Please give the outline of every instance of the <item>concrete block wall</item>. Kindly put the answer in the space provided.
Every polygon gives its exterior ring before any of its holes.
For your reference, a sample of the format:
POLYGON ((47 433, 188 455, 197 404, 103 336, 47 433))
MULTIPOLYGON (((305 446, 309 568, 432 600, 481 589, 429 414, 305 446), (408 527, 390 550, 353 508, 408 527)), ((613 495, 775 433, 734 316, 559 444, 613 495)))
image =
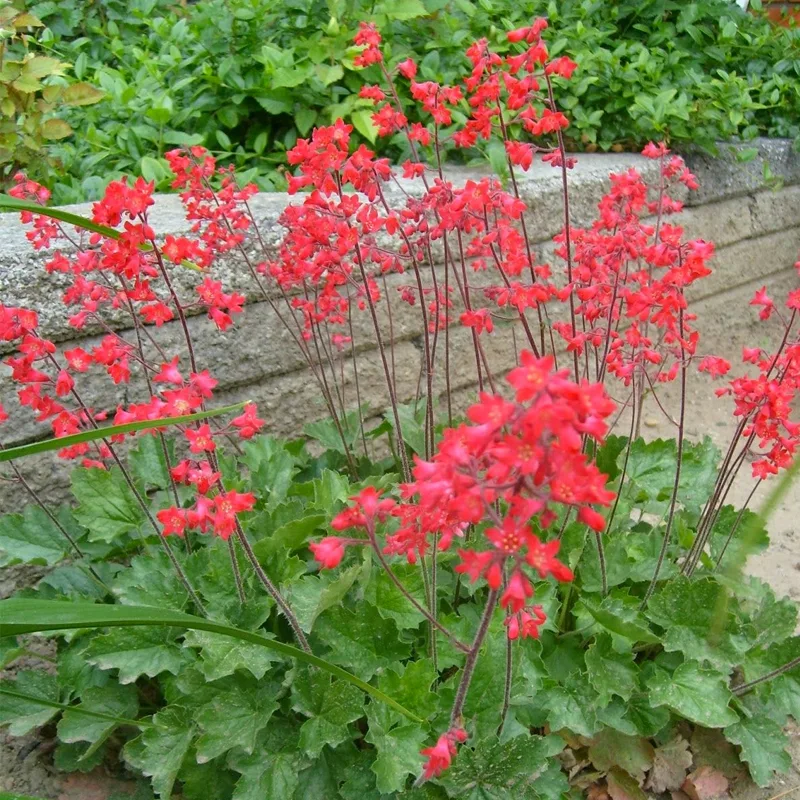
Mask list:
MULTIPOLYGON (((714 274, 697 287, 692 297, 706 351, 736 357, 743 343, 770 336, 747 304, 755 289, 767 283, 777 297, 799 284, 792 266, 800 255, 800 157, 786 141, 763 140, 756 143, 758 157, 744 164, 737 159, 735 147, 722 146, 719 157, 693 156, 686 158, 701 182, 700 191, 684 197, 688 207, 677 221, 688 234, 715 242, 714 274), (775 178, 768 185, 763 176, 765 162, 775 178)), ((304 423, 328 415, 312 376, 294 342, 259 292, 241 258, 231 257, 215 268, 215 278, 249 298, 233 328, 222 334, 204 315, 190 317, 189 325, 202 364, 220 381, 214 401, 220 405, 247 399, 256 401, 273 435, 299 434, 304 423)), ((60 299, 64 277, 46 274, 42 266, 49 254, 31 250, 15 214, 0 215, 0 302, 37 309, 43 333, 64 349, 79 346, 89 349, 103 333, 88 329, 79 335, 67 325, 60 299)), ((582 155, 571 175, 571 218, 576 227, 592 223, 597 202, 609 186, 608 174, 634 167, 651 177, 656 175, 656 164, 632 154, 582 155)), ((538 165, 521 181, 520 190, 528 205, 526 221, 540 261, 552 261, 552 238, 563 224, 560 174, 545 165, 538 165)), ((413 398, 417 390, 421 367, 421 332, 419 312, 396 300, 392 304, 393 362, 402 401, 413 398)), ((385 382, 368 314, 354 315, 360 397, 376 411, 387 405, 385 382)), ((476 390, 476 372, 470 331, 454 326, 449 333, 452 389, 461 407, 476 390)), ((6 366, 0 367, 0 400, 14 415, 1 431, 4 446, 32 441, 47 431, 17 407, 6 366)), ((44 454, 23 463, 27 478, 54 502, 67 498, 68 469, 52 455, 44 454)), ((81 378, 81 391, 99 409, 142 399, 145 387, 137 385, 114 387, 106 376, 90 372, 81 378)), ((251 205, 267 248, 274 249, 283 235, 277 219, 290 198, 281 194, 260 194, 251 205)), ((518 327, 514 337, 502 329, 481 340, 498 375, 514 365, 516 350, 525 346, 524 337, 518 327)), ((158 234, 185 233, 190 229, 177 196, 159 196, 151 218, 158 234)), ((177 321, 152 330, 153 337, 168 353, 183 353, 182 334, 177 321)), ((347 352, 341 362, 347 401, 355 404, 355 372, 347 352)), ((0 480, 0 509, 11 509, 20 500, 13 486, 0 480)), ((442 332, 434 386, 437 393, 445 391, 442 332)), ((196 273, 180 271, 181 291, 189 291, 198 279, 196 273)), ((411 283, 411 276, 390 276, 386 282, 392 295, 397 285, 411 283)), ((109 322, 125 337, 134 337, 122 316, 109 322)), ((453 169, 450 177, 456 182, 478 174, 467 169, 453 169)), ((380 320, 383 338, 389 339, 390 325, 384 309, 380 320)), ((8 343, 0 342, 0 358, 10 350, 8 343)), ((74 207, 78 213, 89 214, 89 205, 74 207)), ((481 274, 472 274, 469 282, 480 283, 481 274)), ((263 253, 253 250, 254 261, 263 260, 263 253)))

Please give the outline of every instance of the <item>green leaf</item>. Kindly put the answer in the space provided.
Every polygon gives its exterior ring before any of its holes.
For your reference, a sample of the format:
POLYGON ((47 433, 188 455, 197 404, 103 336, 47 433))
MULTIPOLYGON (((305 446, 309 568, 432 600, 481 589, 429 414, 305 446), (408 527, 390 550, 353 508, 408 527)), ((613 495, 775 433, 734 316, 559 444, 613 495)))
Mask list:
POLYGON ((351 611, 341 606, 334 608, 317 620, 316 629, 318 637, 332 649, 327 658, 334 663, 346 664, 361 677, 368 681, 378 671, 399 663, 410 655, 410 646, 399 639, 397 628, 392 621, 382 619, 372 605, 364 605, 357 611, 351 611))
MULTIPOLYGON (((47 451, 57 450, 83 443, 119 435, 145 430, 161 429, 174 425, 187 424, 194 421, 231 413, 240 409, 245 405, 247 401, 237 404, 181 416, 167 417, 156 420, 147 420, 97 428, 77 434, 38 441, 33 443, 0 450, 0 463, 47 451)), ((44 209, 34 206, 38 213, 49 212, 45 215, 60 219, 63 215, 50 214, 51 209, 44 209)), ((0 209, 5 205, 5 196, 0 195, 0 209)), ((107 237, 117 239, 119 235, 107 237)), ((89 230, 95 229, 84 225, 89 230)), ((95 472, 103 470, 90 470, 95 472)), ((112 233, 118 233, 110 229, 112 233)))
POLYGON ((74 133, 73 128, 65 121, 60 119, 52 118, 45 121, 41 127, 41 132, 44 139, 51 141, 57 141, 69 137, 74 133))
POLYGON ((385 13, 389 19, 406 20, 423 16, 427 16, 428 12, 420 0, 385 0, 382 6, 383 13, 385 13))
POLYGON ((729 592, 711 577, 694 581, 682 576, 668 582, 652 596, 645 613, 652 621, 664 628, 663 645, 668 652, 682 652, 687 660, 707 661, 715 667, 726 669, 739 662, 748 645, 739 630, 729 609, 731 601, 729 592))
POLYGON ((653 764, 654 748, 645 737, 637 736, 629 736, 613 730, 603 730, 593 740, 589 748, 588 757, 592 762, 595 768, 605 772, 616 766, 621 768, 640 781, 644 780, 645 774, 653 764))
POLYGON ((636 692, 627 702, 615 696, 609 705, 598 710, 597 714, 600 722, 622 733, 633 736, 653 737, 665 728, 670 723, 670 712, 664 707, 652 707, 646 694, 642 692, 636 692))
POLYGON ((332 681, 330 676, 304 669, 296 674, 292 683, 292 708, 307 717, 300 730, 299 748, 312 757, 317 757, 326 744, 333 747, 347 740, 350 736, 348 725, 364 715, 364 700, 363 693, 350 684, 340 680, 332 681))
MULTIPOLYGON (((0 567, 21 563, 52 566, 62 560, 71 549, 65 537, 45 512, 37 505, 29 504, 24 507, 22 514, 6 514, 0 516, 0 567)), ((57 517, 71 535, 76 533, 76 527, 71 515, 65 508, 57 511, 57 517)), ((80 538, 81 532, 78 528, 78 535, 73 538, 80 538)))
POLYGON ((610 635, 601 632, 586 652, 586 664, 589 680, 599 695, 599 704, 606 705, 614 694, 627 701, 638 687, 638 670, 631 652, 619 653, 614 650, 610 635))
POLYGON ((678 497, 680 504, 693 516, 697 514, 706 502, 713 489, 717 474, 720 457, 720 452, 709 436, 704 436, 703 441, 694 443, 684 442, 678 497))
POLYGON ((755 630, 754 645, 761 646, 781 642, 791 637, 797 626, 798 614, 798 605, 787 597, 777 599, 775 593, 768 584, 751 577, 752 584, 759 587, 760 598, 737 597, 748 622, 755 630))
MULTIPOLYGON (((380 570, 365 587, 364 599, 375 607, 382 618, 393 620, 400 630, 417 628, 424 619, 423 615, 413 607, 384 570, 380 570)), ((394 573, 412 596, 424 607, 426 602, 422 574, 421 565, 395 564, 393 568, 394 573)))
MULTIPOLYGON (((295 122, 298 132, 303 136, 308 134, 317 118, 317 110, 309 108, 304 108, 299 110, 295 114, 295 122)), ((317 65, 318 74, 320 67, 325 65, 317 65)), ((332 66, 327 68, 334 69, 332 66)))
MULTIPOLYGON (((327 86, 341 79, 344 75, 344 68, 339 64, 322 64, 316 65, 316 73, 323 85, 327 86)), ((304 133, 299 124, 297 129, 304 133)), ((310 123, 306 128, 306 133, 310 128, 310 123)), ((302 109, 305 111, 312 111, 309 109, 302 109)))
POLYGON ((188 646, 201 648, 201 660, 200 669, 207 680, 212 681, 235 673, 236 670, 247 670, 257 679, 263 678, 270 666, 281 658, 278 656, 250 642, 241 642, 224 635, 202 631, 188 631, 184 640, 188 646))
MULTIPOLYGON (((276 697, 280 690, 279 684, 263 685, 254 683, 250 685, 238 685, 224 691, 219 691, 211 702, 204 705, 197 711, 196 719, 203 731, 196 742, 198 762, 204 763, 236 747, 240 747, 246 754, 252 754, 255 748, 259 732, 266 727, 273 714, 278 708, 276 697)), ((363 694, 349 684, 344 684, 363 698, 363 694)))
POLYGON ((313 507, 323 510, 326 514, 331 515, 337 505, 346 502, 351 493, 350 484, 346 476, 328 469, 324 469, 320 478, 312 482, 314 500, 313 507))
MULTIPOLYGON (((397 409, 400 423, 403 441, 417 454, 424 457, 426 451, 424 423, 425 415, 425 402, 400 404, 397 409)), ((387 413, 386 418, 393 430, 397 427, 393 414, 387 413)))
MULTIPOLYGON (((303 549, 314 531, 324 526, 328 518, 325 514, 311 514, 285 523, 254 544, 254 550, 259 559, 275 554, 284 555, 281 551, 285 549, 294 550, 303 549)), ((252 527, 257 528, 259 523, 256 521, 252 527)))
POLYGON ((134 557, 126 568, 120 571, 115 577, 112 584, 112 591, 120 603, 131 606, 144 605, 180 610, 187 604, 188 596, 166 554, 160 551, 151 555, 139 555, 134 557))
POLYGON ((595 599, 585 596, 581 599, 581 603, 595 620, 609 632, 638 643, 653 644, 658 644, 660 640, 647 628, 646 624, 639 611, 640 601, 630 598, 631 602, 627 602, 622 596, 608 595, 598 604, 595 599))
MULTIPOLYGON (((800 720, 800 665, 773 678, 754 689, 764 701, 764 708, 778 724, 784 725, 788 714, 800 720)), ((791 662, 800 657, 800 636, 793 636, 782 641, 753 649, 747 655, 744 662, 744 676, 746 681, 756 680, 791 662)))
POLYGON ((609 480, 615 480, 621 472, 621 467, 617 466, 618 459, 625 449, 628 441, 627 437, 612 435, 606 438, 602 445, 598 449, 596 457, 596 464, 599 470, 608 476, 609 480))
POLYGON ((350 116, 350 120, 357 131, 373 145, 377 139, 378 129, 372 119, 373 111, 365 109, 357 109, 352 112, 350 116))
POLYGON ((378 684, 381 689, 411 710, 421 718, 428 717, 436 706, 436 694, 430 690, 438 676, 431 659, 419 658, 418 660, 407 662, 402 672, 391 670, 386 671, 379 677, 378 684))
POLYGON ((327 449, 346 455, 345 443, 351 450, 360 433, 360 417, 358 408, 339 418, 339 424, 342 430, 341 436, 338 427, 331 417, 306 424, 303 429, 305 435, 319 442, 327 449))
POLYGON ((669 497, 673 487, 677 460, 677 450, 675 441, 659 439, 647 443, 640 438, 633 442, 629 456, 626 482, 624 491, 640 500, 665 500, 669 497))
POLYGON ((125 761, 152 779, 153 790, 163 798, 169 798, 175 781, 190 747, 194 732, 194 725, 191 714, 187 709, 177 706, 170 706, 152 717, 154 725, 126 744, 123 751, 125 761))
POLYGON ((182 791, 181 800, 230 800, 236 781, 236 776, 230 771, 224 768, 219 761, 204 763, 198 763, 190 758, 185 761, 178 775, 182 791))
MULTIPOLYGON (((387 704, 413 721, 422 722, 420 718, 367 682, 332 663, 293 646, 246 631, 184 613, 161 608, 106 605, 98 605, 90 603, 51 601, 12 598, 0 602, 0 616, 3 636, 35 632, 84 628, 143 626, 175 627, 210 631, 253 643, 317 667, 356 686, 377 700, 387 704)), ((394 648, 407 655, 407 648, 396 643, 394 648)), ((370 614, 365 614, 365 626, 370 628, 370 614)), ((383 649, 387 649, 379 637, 375 644, 383 649)), ((380 635, 389 637, 392 631, 383 631, 380 635)), ((386 624, 378 618, 379 627, 386 624)))
POLYGON ((0 692, 0 725, 8 724, 10 735, 21 736, 46 723, 56 715, 61 707, 58 703, 58 688, 55 676, 42 671, 32 670, 21 670, 14 681, 0 681, 0 688, 7 691, 0 692))
POLYGON ((763 715, 743 717, 737 722, 725 728, 724 735, 731 742, 741 747, 741 759, 747 763, 753 781, 761 787, 769 786, 774 780, 774 772, 787 773, 792 766, 792 760, 787 750, 789 740, 779 724, 763 715))
POLYGON ((352 586, 361 570, 360 565, 355 565, 337 574, 330 571, 323 572, 318 575, 308 575, 290 585, 288 601, 298 619, 301 627, 306 633, 310 633, 317 618, 327 609, 340 603, 352 586))
MULTIPOLYGON (((540 776, 548 765, 548 759, 563 750, 563 742, 558 736, 520 736, 501 744, 496 738, 477 742, 474 747, 462 746, 450 769, 440 779, 450 797, 456 797, 460 800, 507 800, 512 797, 516 800, 538 800, 543 797, 537 786, 540 776)), ((568 788, 565 776, 562 782, 564 792, 568 788)))
MULTIPOLYGON (((109 591, 94 577, 85 564, 80 561, 74 564, 57 567, 42 578, 36 588, 39 596, 50 599, 54 596, 61 596, 72 599, 99 601, 105 598, 109 591)), ((94 569, 96 573, 110 581, 112 574, 112 568, 118 567, 107 562, 95 563, 94 569)))
POLYGON ((370 769, 376 775, 376 785, 379 792, 385 794, 401 791, 405 786, 409 774, 419 774, 422 764, 420 753, 428 736, 426 729, 414 724, 402 724, 386 729, 370 714, 366 741, 374 745, 378 754, 370 769))
POLYGON ((655 706, 665 706, 691 721, 706 727, 723 727, 735 723, 738 717, 729 705, 733 697, 723 674, 717 671, 703 667, 697 662, 689 661, 679 666, 671 676, 661 669, 650 678, 648 686, 651 703, 655 706))
POLYGON ((291 800, 299 783, 299 773, 306 762, 298 747, 298 726, 288 720, 278 718, 272 720, 268 728, 261 733, 256 749, 250 756, 240 750, 229 753, 227 760, 230 768, 241 775, 236 785, 232 800, 291 800))
POLYGON ((119 669, 118 679, 121 684, 128 684, 134 682, 142 675, 153 677, 163 672, 178 673, 185 662, 181 648, 175 640, 175 634, 167 628, 150 627, 129 630, 123 629, 116 629, 107 634, 93 638, 85 652, 86 660, 104 670, 119 669))
POLYGON ((561 685, 542 690, 539 700, 548 710, 547 718, 550 729, 554 731, 565 729, 582 736, 592 736, 598 729, 595 707, 597 697, 583 676, 578 673, 574 673, 563 680, 561 685))
POLYGON ((72 106, 81 106, 94 104, 106 97, 105 92, 85 82, 78 82, 67 87, 64 91, 61 98, 65 105, 72 106))
POLYGON ((120 724, 129 724, 127 720, 134 717, 138 711, 138 696, 135 687, 129 686, 110 685, 106 687, 89 688, 81 696, 80 704, 65 711, 58 725, 58 735, 60 740, 67 743, 87 742, 91 745, 82 755, 80 761, 88 758, 95 752, 120 724), (99 718, 91 714, 104 714, 113 720, 99 718))
POLYGON ((137 446, 128 452, 128 461, 132 474, 144 485, 164 489, 169 488, 171 484, 169 468, 164 451, 165 446, 170 458, 170 463, 177 463, 174 457, 174 441, 165 439, 159 436, 146 435, 139 438, 137 446))
POLYGON ((245 452, 241 459, 250 468, 253 491, 266 498, 267 508, 273 508, 285 498, 289 488, 292 484, 295 467, 295 460, 280 441, 263 436, 247 442, 244 447, 245 452))
POLYGON ((121 535, 138 529, 144 520, 142 509, 131 490, 124 480, 120 471, 115 468, 108 470, 78 468, 71 473, 72 493, 79 502, 73 513, 77 521, 89 530, 89 541, 98 541, 111 542, 121 535))
POLYGON ((769 537, 765 526, 759 515, 745 508, 739 520, 740 512, 732 506, 726 505, 721 510, 713 527, 710 545, 712 559, 717 563, 722 556, 724 547, 723 569, 737 572, 750 556, 765 550, 769 544, 769 537), (738 522, 738 528, 728 544, 728 539, 731 532, 738 522))

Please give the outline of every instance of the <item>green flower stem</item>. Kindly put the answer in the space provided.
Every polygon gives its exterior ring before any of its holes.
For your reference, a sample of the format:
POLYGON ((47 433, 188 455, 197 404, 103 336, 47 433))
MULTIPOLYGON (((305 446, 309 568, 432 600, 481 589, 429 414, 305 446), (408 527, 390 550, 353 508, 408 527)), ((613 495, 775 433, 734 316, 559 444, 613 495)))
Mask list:
POLYGON ((236 535, 243 549, 260 582, 276 604, 289 623, 300 646, 306 653, 311 653, 311 649, 296 617, 276 586, 272 582, 264 571, 237 517, 236 524, 236 535))
POLYGON ((235 580, 240 605, 245 605, 246 599, 242 582, 241 572, 239 567, 237 554, 235 548, 235 541, 233 537, 228 537, 228 546, 232 569, 235 580))
POLYGON ((399 579, 383 555, 375 534, 374 527, 370 526, 367 530, 371 546, 380 564, 397 588, 415 609, 421 614, 438 630, 449 639, 454 646, 461 651, 468 654, 470 651, 470 647, 456 638, 454 634, 443 625, 425 608, 413 597, 399 579))
MULTIPOLYGON (((84 560, 85 555, 75 540, 27 481, 22 473, 12 461, 10 465, 17 479, 34 501, 44 512, 70 545, 78 559, 84 560)), ((80 565, 87 569, 91 576, 103 589, 107 594, 111 594, 111 589, 102 579, 90 563, 80 565)), ((0 452, 4 449, 0 442, 0 452)))
POLYGON ((488 632, 492 617, 497 605, 499 594, 499 590, 490 590, 485 608, 472 644, 467 655, 451 712, 450 721, 450 727, 462 727, 463 709, 482 645, 488 632))
MULTIPOLYGON (((645 608, 656 587, 659 575, 670 543, 676 505, 680 482, 685 430, 687 371, 688 365, 686 359, 685 348, 681 340, 681 372, 680 395, 680 409, 677 446, 677 463, 665 533, 653 576, 641 604, 641 609, 645 608)), ((683 308, 679 308, 679 327, 680 335, 683 336, 684 320, 683 308)))
POLYGON ((740 696, 751 690, 757 686, 762 684, 790 671, 796 667, 800 666, 800 656, 797 657, 766 674, 749 682, 730 687, 735 696, 740 696))

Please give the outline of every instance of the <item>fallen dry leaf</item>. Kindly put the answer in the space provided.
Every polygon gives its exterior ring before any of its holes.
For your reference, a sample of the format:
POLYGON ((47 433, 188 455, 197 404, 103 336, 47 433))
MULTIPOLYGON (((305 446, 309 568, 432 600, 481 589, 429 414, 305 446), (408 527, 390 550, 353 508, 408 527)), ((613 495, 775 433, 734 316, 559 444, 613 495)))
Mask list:
POLYGON ((684 792, 680 790, 670 792, 672 800, 690 800, 689 796, 684 792))
POLYGON ((647 800, 647 796, 634 777, 618 767, 612 767, 607 776, 608 793, 613 800, 647 800))
POLYGON ((737 778, 745 770, 732 744, 726 740, 721 731, 697 726, 691 735, 691 748, 694 758, 694 762, 697 767, 708 765, 721 771, 730 780, 737 778))
POLYGON ((610 800, 609 796, 604 785, 599 783, 595 783, 588 787, 586 794, 587 800, 610 800))
POLYGON ((687 776, 681 788, 692 800, 721 800, 731 797, 728 793, 729 782, 723 773, 716 769, 707 765, 699 768, 687 776))
MULTIPOLYGON (((599 781, 604 777, 604 773, 594 770, 588 770, 584 769, 570 778, 570 785, 578 789, 585 790, 587 789, 599 781)), ((590 766, 589 762, 585 763, 590 766)))
POLYGON ((692 754, 688 751, 689 744, 687 740, 680 736, 676 736, 673 740, 663 746, 656 748, 653 758, 653 764, 644 788, 659 793, 680 789, 692 764, 692 754))

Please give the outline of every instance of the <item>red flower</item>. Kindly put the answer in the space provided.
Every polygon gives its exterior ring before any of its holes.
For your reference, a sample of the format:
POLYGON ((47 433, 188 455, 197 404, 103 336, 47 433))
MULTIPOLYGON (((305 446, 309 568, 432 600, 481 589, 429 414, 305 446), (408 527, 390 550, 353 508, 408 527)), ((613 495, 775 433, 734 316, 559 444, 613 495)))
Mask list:
POLYGON ((759 313, 760 320, 768 320, 774 309, 774 301, 766 294, 766 287, 762 287, 761 289, 757 290, 753 298, 750 302, 750 305, 755 306, 761 306, 761 310, 759 313))
POLYGON ((252 403, 248 403, 244 408, 243 413, 232 420, 232 424, 239 429, 239 436, 243 439, 250 439, 265 425, 265 421, 257 416, 257 409, 256 405, 252 403))
POLYGON ((500 600, 501 607, 505 608, 509 607, 513 613, 519 612, 527 603, 528 599, 532 597, 534 592, 533 587, 525 576, 519 571, 515 571, 510 578, 506 589, 503 593, 500 600))
POLYGON ((320 542, 314 542, 309 544, 309 548, 318 562, 320 563, 322 569, 332 569, 339 565, 345 553, 345 540, 339 537, 331 536, 323 538, 320 542))
POLYGON ((459 728, 454 728, 440 736, 435 745, 421 750, 421 755, 426 756, 427 760, 423 768, 423 775, 426 780, 440 775, 449 768, 457 751, 457 743, 463 743, 467 738, 466 732, 459 728))
POLYGON ((195 429, 189 428, 185 431, 185 435, 190 444, 189 448, 192 453, 212 452, 217 448, 209 425, 205 423, 195 429))
POLYGON ((410 80, 416 76, 417 72, 417 66, 413 59, 409 58, 398 64, 397 68, 399 73, 404 77, 410 80))
POLYGON ((541 606, 537 605, 530 608, 530 613, 527 609, 510 615, 504 620, 504 624, 507 628, 507 635, 509 639, 514 640, 518 638, 539 638, 540 633, 538 628, 545 623, 547 618, 541 606))
POLYGON ((511 371, 508 375, 507 380, 516 390, 516 400, 521 403, 530 400, 536 396, 544 386, 547 378, 553 366, 553 357, 547 356, 538 359, 529 351, 523 351, 521 355, 521 366, 511 371))
POLYGON ((212 517, 214 532, 224 539, 228 539, 235 529, 236 525, 236 517, 238 513, 251 510, 255 503, 255 496, 251 493, 240 493, 232 490, 225 493, 220 493, 214 499, 214 512, 212 517))
POLYGON ((161 368, 158 374, 153 377, 153 382, 161 382, 170 383, 178 385, 182 385, 183 379, 179 371, 177 366, 179 359, 176 355, 169 363, 162 364, 161 368))
POLYGON ((187 512, 183 509, 172 506, 157 512, 156 517, 163 526, 161 534, 165 536, 175 534, 173 535, 183 536, 187 523, 187 512))

